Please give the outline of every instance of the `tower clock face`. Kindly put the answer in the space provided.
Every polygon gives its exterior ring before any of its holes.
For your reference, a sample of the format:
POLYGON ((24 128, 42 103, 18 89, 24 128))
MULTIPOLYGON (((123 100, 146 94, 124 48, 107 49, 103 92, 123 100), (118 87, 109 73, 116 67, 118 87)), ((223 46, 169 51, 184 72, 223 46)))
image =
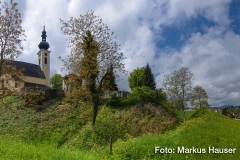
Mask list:
POLYGON ((45 56, 47 56, 47 53, 45 53, 45 56))

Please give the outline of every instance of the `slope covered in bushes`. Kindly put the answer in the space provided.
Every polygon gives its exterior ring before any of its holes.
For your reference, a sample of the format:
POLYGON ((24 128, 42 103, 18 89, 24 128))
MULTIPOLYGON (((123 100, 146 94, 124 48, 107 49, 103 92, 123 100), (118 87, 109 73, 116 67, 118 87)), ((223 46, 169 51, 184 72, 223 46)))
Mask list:
POLYGON ((114 143, 118 140, 125 140, 131 137, 136 137, 140 136, 144 134, 153 133, 151 134, 163 133, 167 131, 176 127, 177 121, 175 117, 174 117, 163 109, 159 107, 154 106, 150 104, 147 104, 143 106, 136 106, 129 108, 112 112, 110 108, 102 107, 98 115, 96 125, 93 129, 90 123, 86 125, 76 133, 74 138, 71 139, 68 143, 69 146, 76 146, 73 148, 85 149, 89 149, 103 147, 108 146, 110 137, 114 143))
POLYGON ((110 137, 115 142, 120 139, 125 140, 131 137, 137 137, 149 133, 155 134, 156 133, 162 133, 177 126, 177 119, 171 114, 162 108, 152 104, 138 105, 121 109, 112 109, 104 105, 100 107, 99 113, 97 118, 97 122, 94 128, 91 126, 92 116, 92 106, 90 103, 73 100, 68 98, 62 99, 54 99, 46 102, 41 105, 29 107, 24 106, 24 104, 21 98, 17 96, 11 96, 3 99, 3 103, 0 108, 0 123, 1 127, 0 134, 3 137, 7 137, 21 140, 28 143, 32 143, 36 144, 41 143, 50 143, 55 146, 59 147, 64 146, 75 148, 88 149, 105 147, 109 142, 110 137))
MULTIPOLYGON (((163 159, 178 159, 182 160, 189 159, 223 159, 221 160, 230 159, 238 159, 240 155, 239 151, 240 147, 239 143, 240 139, 238 135, 240 131, 240 122, 214 112, 207 112, 200 117, 189 120, 183 123, 176 129, 163 134, 149 134, 137 137, 128 136, 125 140, 117 140, 117 142, 113 143, 113 151, 111 155, 108 146, 101 148, 93 148, 90 150, 86 151, 82 149, 77 149, 74 147, 70 150, 69 148, 71 144, 77 144, 77 136, 68 142, 68 146, 57 148, 52 144, 32 144, 11 140, 4 140, 0 135, 0 158, 3 159, 73 159, 87 159, 91 160, 100 159, 163 159), (189 148, 206 149, 206 153, 158 153, 154 153, 157 146, 164 148, 173 148, 177 152, 178 147, 183 148, 181 147, 189 148), (235 153, 208 153, 208 147, 223 148, 229 148, 233 149, 236 148, 235 153)), ((102 116, 104 122, 102 125, 112 123, 103 116, 107 114, 113 114, 106 108, 101 110, 99 118, 102 116)), ((86 126, 85 130, 93 135, 91 129, 86 126)), ((113 128, 109 128, 106 132, 110 131, 113 128)), ((93 142, 88 141, 84 141, 90 144, 93 142)), ((117 121, 112 122, 116 125, 117 121)), ((87 140, 86 135, 84 140, 87 140)), ((97 131, 104 131, 102 129, 97 131)), ((105 127, 106 130, 109 127, 105 127)), ((100 125, 99 127, 104 127, 100 125)))
POLYGON ((181 124, 175 131, 171 131, 165 134, 161 135, 146 135, 140 138, 133 138, 126 142, 120 141, 114 144, 114 150, 113 155, 109 155, 108 159, 185 159, 227 159, 238 159, 240 156, 240 143, 239 145, 240 137, 237 135, 240 131, 240 122, 217 113, 209 112, 202 116, 198 118, 194 118, 181 124), (235 148, 235 153, 213 153, 209 148, 227 149, 234 150, 235 148), (168 148, 174 149, 174 153, 154 153, 157 146, 161 148, 168 148), (194 148, 202 151, 202 153, 194 153, 193 151, 189 154, 186 150, 184 154, 182 151, 182 146, 185 149, 190 149, 194 148), (206 153, 203 153, 204 148, 206 153))

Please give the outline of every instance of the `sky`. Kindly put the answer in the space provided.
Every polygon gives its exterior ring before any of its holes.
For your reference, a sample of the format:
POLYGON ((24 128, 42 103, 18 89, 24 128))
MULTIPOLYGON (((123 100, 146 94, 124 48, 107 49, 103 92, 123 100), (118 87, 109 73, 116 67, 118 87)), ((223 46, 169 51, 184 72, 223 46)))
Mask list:
MULTIPOLYGON (((123 62, 126 66, 126 70, 130 72, 139 67, 143 67, 149 63, 156 80, 158 88, 162 87, 165 74, 170 74, 174 71, 184 66, 188 67, 194 74, 193 86, 200 85, 207 91, 209 98, 209 104, 213 107, 227 105, 240 105, 240 26, 240 0, 142 0, 40 0, 15 0, 18 4, 18 8, 22 15, 22 25, 25 30, 26 40, 23 44, 24 50, 17 60, 37 64, 37 53, 39 50, 38 45, 41 40, 41 33, 45 23, 47 35, 47 41, 50 45, 51 57, 51 76, 57 73, 64 76, 66 74, 60 71, 64 64, 58 59, 59 55, 63 58, 67 56, 70 52, 66 41, 67 37, 60 29, 61 25, 60 20, 69 21, 71 17, 78 18, 89 10, 93 10, 96 16, 100 16, 105 24, 114 32, 117 37, 117 42, 122 45, 121 50, 126 58, 123 62)), ((118 81, 118 86, 120 90, 130 91, 128 84, 128 75, 120 74, 118 81)))

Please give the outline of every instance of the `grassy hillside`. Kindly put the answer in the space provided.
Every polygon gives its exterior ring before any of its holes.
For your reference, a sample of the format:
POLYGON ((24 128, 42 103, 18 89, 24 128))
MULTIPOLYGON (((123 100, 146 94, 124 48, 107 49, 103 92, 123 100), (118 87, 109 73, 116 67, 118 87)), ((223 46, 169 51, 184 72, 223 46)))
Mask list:
MULTIPOLYGON (((177 117, 182 123, 184 119, 184 118, 182 110, 178 110, 177 112, 176 110, 177 116, 177 117)), ((185 111, 186 118, 188 118, 188 116, 193 112, 191 111, 185 111)))
POLYGON ((26 107, 24 104, 20 96, 8 96, 0 100, 0 125, 2 129, 0 131, 0 136, 13 139, 20 140, 24 142, 36 144, 41 143, 47 143, 58 147, 65 146, 73 148, 89 149, 107 146, 110 136, 114 142, 120 139, 126 139, 130 137, 137 137, 147 133, 163 133, 177 126, 177 121, 176 117, 160 107, 151 104, 147 104, 143 106, 135 106, 124 108, 117 108, 113 109, 105 106, 106 105, 100 106, 99 113, 98 113, 96 126, 93 129, 91 125, 92 119, 92 106, 90 103, 73 100, 68 98, 60 99, 54 99, 37 106, 26 107))
POLYGON ((119 141, 113 144, 113 153, 109 155, 108 148, 96 151, 96 150, 89 151, 69 149, 65 147, 57 148, 53 146, 43 144, 39 145, 27 144, 22 142, 10 140, 0 140, 0 158, 3 159, 238 159, 240 156, 240 143, 239 145, 240 137, 237 135, 240 131, 240 122, 221 115, 217 113, 209 112, 203 118, 199 118, 191 120, 183 124, 177 129, 175 131, 171 131, 163 135, 146 135, 139 138, 132 138, 126 141, 119 141), (166 154, 158 153, 154 153, 154 149, 156 146, 172 148, 177 152, 177 146, 181 147, 190 148, 194 147, 198 149, 206 149, 207 153, 164 153, 166 154), (223 154, 212 153, 208 153, 208 146, 218 148, 237 148, 234 154, 227 153, 223 154))
POLYGON ((97 124, 94 129, 91 126, 92 108, 90 104, 81 102, 75 103, 68 99, 55 99, 34 108, 26 108, 18 97, 8 97, 2 101, 0 109, 0 159, 237 159, 240 155, 240 137, 237 135, 240 131, 240 122, 216 113, 210 112, 206 114, 202 117, 193 119, 181 124, 177 129, 171 131, 176 125, 176 119, 160 108, 149 105, 142 107, 137 106, 120 110, 112 110, 105 107, 101 107, 97 119, 97 124), (223 154, 212 153, 208 153, 208 147, 223 148, 237 148, 234 154, 227 153, 223 154), (154 153, 157 146, 163 148, 172 149, 174 153, 154 153), (206 153, 176 153, 182 152, 184 146, 186 151, 189 151, 185 148, 194 149, 199 152, 205 150, 206 153), (108 141, 111 136, 113 140, 113 154, 109 153, 108 141))
POLYGON ((217 113, 209 112, 203 117, 190 120, 183 124, 176 130, 163 135, 147 135, 137 139, 132 139, 126 142, 117 142, 114 146, 114 151, 113 155, 108 158, 114 159, 122 159, 126 158, 133 159, 238 159, 240 156, 240 143, 239 145, 240 138, 238 134, 240 131, 240 122, 229 118, 224 116, 217 113), (220 154, 214 153, 209 153, 208 147, 223 148, 236 148, 235 154, 226 153, 220 154), (178 147, 192 148, 193 147, 199 149, 205 149, 207 153, 178 153, 178 147), (174 153, 164 153, 166 154, 158 153, 154 153, 155 146, 158 146, 162 148, 166 148, 165 147, 174 149, 174 153))
POLYGON ((4 99, 3 101, 4 105, 2 103, 0 106, 0 125, 1 127, 0 134, 2 137, 14 139, 20 139, 25 142, 34 143, 50 143, 56 145, 63 143, 63 137, 66 133, 73 132, 78 129, 85 125, 89 121, 91 121, 91 116, 92 114, 91 109, 91 105, 86 103, 79 103, 80 107, 74 105, 71 101, 59 99, 54 99, 45 103, 42 105, 34 107, 25 107, 21 99, 16 96, 12 96, 4 99))

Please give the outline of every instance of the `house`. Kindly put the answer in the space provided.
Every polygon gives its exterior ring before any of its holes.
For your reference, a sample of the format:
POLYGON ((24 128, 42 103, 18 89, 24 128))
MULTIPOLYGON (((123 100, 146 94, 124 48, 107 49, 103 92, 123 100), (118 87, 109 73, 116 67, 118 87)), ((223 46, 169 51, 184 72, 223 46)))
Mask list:
POLYGON ((44 25, 43 29, 41 37, 42 37, 42 41, 38 44, 39 50, 36 57, 37 61, 38 59, 38 64, 33 64, 25 62, 17 61, 12 61, 7 65, 11 65, 16 67, 16 69, 23 69, 23 75, 24 76, 19 79, 13 78, 13 76, 8 74, 5 74, 0 77, 1 79, 0 88, 3 89, 15 90, 19 90, 25 87, 44 88, 48 88, 50 84, 50 52, 52 52, 48 50, 50 46, 49 47, 49 43, 46 40, 47 35, 46 34, 45 27, 44 25))

